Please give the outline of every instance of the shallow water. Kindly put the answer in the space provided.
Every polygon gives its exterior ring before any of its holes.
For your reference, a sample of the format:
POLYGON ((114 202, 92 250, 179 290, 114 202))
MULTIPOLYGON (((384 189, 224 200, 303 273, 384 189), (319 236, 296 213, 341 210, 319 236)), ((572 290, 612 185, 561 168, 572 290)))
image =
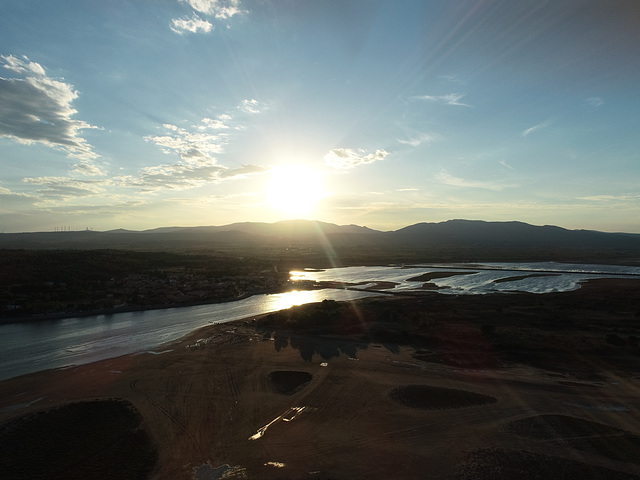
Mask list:
POLYGON ((375 293, 330 289, 325 290, 299 291, 268 295, 257 295, 240 301, 217 304, 101 315, 0 325, 0 380, 47 369, 78 365, 137 352, 150 351, 155 352, 158 345, 175 340, 196 329, 204 326, 232 321, 286 308, 300 304, 321 301, 325 299, 348 300, 375 295, 375 293))
POLYGON ((373 282, 392 282, 397 284, 393 287, 382 291, 398 292, 422 290, 425 281, 409 281, 409 279, 427 273, 444 273, 448 272, 465 273, 434 279, 429 282, 439 288, 437 292, 445 294, 482 294, 498 292, 521 292, 544 293, 570 291, 579 288, 579 283, 590 279, 601 278, 640 278, 640 267, 604 265, 569 264, 549 262, 529 263, 440 264, 418 265, 407 267, 349 267, 317 271, 300 271, 292 272, 292 277, 299 280, 334 281, 353 284, 350 288, 365 289, 372 286, 373 282))
POLYGON ((331 299, 340 301, 379 295, 377 291, 368 292, 363 290, 379 282, 393 282, 392 288, 379 290, 389 292, 420 291, 426 282, 407 280, 426 273, 461 272, 466 274, 433 279, 429 282, 439 288, 437 292, 445 294, 483 294, 495 292, 525 292, 540 293, 569 291, 579 288, 579 282, 595 278, 640 278, 640 267, 570 264, 545 262, 532 263, 437 264, 406 267, 349 267, 315 271, 292 272, 292 279, 345 282, 355 290, 327 289, 254 296, 237 302, 103 315, 0 325, 0 380, 41 370, 83 364, 132 353, 148 351, 154 354, 158 345, 175 340, 200 327, 245 318, 283 309, 296 305, 331 299), (549 275, 518 278, 543 273, 549 275))

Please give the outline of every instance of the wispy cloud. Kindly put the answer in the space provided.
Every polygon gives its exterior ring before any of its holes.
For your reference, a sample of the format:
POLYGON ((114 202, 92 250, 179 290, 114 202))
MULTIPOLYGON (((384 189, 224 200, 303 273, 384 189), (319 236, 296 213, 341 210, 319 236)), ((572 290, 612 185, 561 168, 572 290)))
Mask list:
POLYGON ((367 154, 365 150, 357 150, 346 148, 337 148, 339 149, 334 149, 325 155, 324 160, 328 166, 338 169, 349 169, 357 166, 369 164, 379 160, 383 160, 390 154, 386 150, 380 149, 373 153, 367 154))
POLYGON ((245 11, 240 8, 240 0, 180 0, 184 3, 187 3, 195 10, 203 14, 212 16, 221 19, 227 19, 232 17, 235 15, 245 13, 245 11))
POLYGON ((421 145, 427 145, 432 143, 439 138, 437 135, 428 133, 412 133, 414 134, 409 134, 407 139, 398 139, 398 142, 402 144, 408 145, 413 147, 417 147, 421 145))
POLYGON ((409 97, 414 100, 424 101, 446 105, 457 106, 471 107, 471 105, 464 103, 460 101, 466 94, 454 93, 442 95, 422 95, 409 97))
POLYGON ((145 140, 152 142, 161 147, 164 153, 173 153, 178 154, 183 161, 190 163, 199 163, 209 161, 213 159, 212 155, 218 153, 222 152, 226 139, 224 135, 217 133, 208 133, 202 130, 209 128, 207 120, 209 119, 204 119, 202 124, 194 128, 198 131, 192 131, 170 124, 163 124, 164 129, 168 131, 168 134, 155 136, 151 135, 144 137, 145 140))
POLYGON ((586 101, 588 105, 595 109, 599 109, 604 103, 604 100, 600 97, 590 97, 585 100, 586 101))
POLYGON ((240 0, 180 0, 181 3, 186 3, 195 11, 191 17, 173 18, 170 25, 171 30, 179 34, 190 33, 209 33, 214 27, 212 23, 202 16, 208 17, 220 20, 226 20, 236 15, 247 13, 247 11, 242 9, 240 5, 240 0))
POLYGON ((528 128, 522 131, 521 134, 522 137, 525 137, 529 135, 534 132, 550 127, 550 126, 554 123, 550 121, 546 121, 528 128))
POLYGON ((22 78, 0 78, 0 135, 25 144, 40 143, 50 147, 62 149, 68 156, 82 160, 85 173, 94 174, 102 171, 92 163, 99 155, 94 152, 92 146, 79 134, 83 129, 97 128, 83 121, 73 118, 77 111, 72 105, 78 94, 70 84, 48 77, 44 68, 39 64, 31 61, 25 56, 19 58, 12 55, 0 56, 4 68, 22 78))
POLYGON ((202 125, 196 127, 200 130, 204 130, 209 128, 214 130, 221 129, 230 129, 228 122, 233 118, 226 114, 221 114, 217 118, 213 119, 205 117, 202 121, 202 125))
MULTIPOLYGON (((146 141, 155 143, 167 154, 174 154, 181 158, 179 162, 149 166, 141 169, 137 175, 120 177, 119 181, 123 186, 140 188, 146 192, 156 192, 162 190, 182 190, 230 179, 246 177, 250 175, 265 173, 266 168, 247 164, 233 170, 219 163, 215 155, 223 152, 229 138, 228 130, 240 128, 229 114, 221 114, 214 118, 204 117, 199 125, 194 125, 189 128, 180 127, 172 124, 163 124, 165 135, 150 135, 143 137, 146 141)), ((239 108, 243 109, 247 106, 254 110, 249 113, 259 113, 261 104, 255 100, 245 100, 239 108)))
POLYGON ((163 190, 181 190, 193 188, 209 183, 217 181, 225 168, 216 164, 213 159, 207 163, 187 164, 168 164, 152 166, 143 168, 136 177, 122 177, 123 185, 138 187, 145 192, 155 192, 163 190))
POLYGON ((616 202, 621 201, 625 202, 632 201, 636 202, 640 201, 640 194, 627 194, 615 195, 601 194, 603 195, 598 195, 578 197, 579 200, 583 200, 597 202, 616 202))
POLYGON ((265 107, 262 103, 255 99, 246 99, 237 107, 242 111, 246 113, 255 114, 261 113, 265 107))
POLYGON ((506 185, 499 183, 464 179, 464 178, 454 176, 445 171, 442 171, 435 177, 440 183, 452 186, 470 188, 476 188, 494 191, 500 191, 509 187, 513 187, 513 185, 506 185))
POLYGON ((28 177, 23 179, 24 183, 40 186, 37 197, 39 202, 47 204, 54 203, 74 198, 100 195, 104 194, 112 183, 110 179, 81 179, 66 177, 48 177, 28 177))
POLYGON ((181 35, 187 32, 194 33, 202 32, 207 33, 213 29, 213 25, 208 21, 202 19, 198 15, 194 14, 191 18, 180 18, 172 19, 171 30, 181 35))
POLYGON ((158 165, 143 168, 137 176, 129 176, 118 179, 123 186, 140 188, 144 192, 156 192, 166 190, 184 190, 198 187, 212 183, 218 183, 225 180, 244 178, 250 175, 260 174, 266 171, 264 167, 253 165, 245 165, 236 169, 229 169, 212 160, 207 163, 171 164, 158 165))

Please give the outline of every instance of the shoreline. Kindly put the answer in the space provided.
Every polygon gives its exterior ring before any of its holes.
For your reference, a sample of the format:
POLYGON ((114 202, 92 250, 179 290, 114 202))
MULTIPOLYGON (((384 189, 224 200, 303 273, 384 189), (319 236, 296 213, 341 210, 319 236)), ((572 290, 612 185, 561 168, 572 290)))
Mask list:
POLYGON ((53 370, 41 371, 0 382, 0 423, 7 426, 2 446, 16 451, 4 461, 50 466, 28 448, 34 444, 18 440, 26 436, 43 442, 42 454, 76 462, 76 446, 58 448, 64 439, 81 440, 88 453, 104 451, 103 445, 89 440, 99 440, 117 424, 100 413, 88 419, 81 412, 99 400, 109 409, 119 402, 138 414, 150 442, 134 441, 131 446, 158 452, 149 478, 160 480, 207 478, 219 471, 242 472, 248 478, 332 478, 411 479, 428 471, 431 479, 497 478, 484 473, 521 464, 523 478, 535 478, 535 472, 562 473, 562 478, 600 478, 604 467, 608 478, 636 478, 640 471, 640 423, 634 414, 640 407, 636 393, 639 368, 638 284, 635 279, 588 280, 579 290, 546 294, 439 296, 430 298, 375 296, 355 303, 327 302, 265 315, 252 315, 223 324, 205 325, 149 351, 53 370), (72 428, 60 440, 58 428, 47 428, 61 414, 84 426, 90 435, 83 437, 72 428))
MULTIPOLYGON (((389 282, 371 281, 377 285, 365 289, 353 288, 359 284, 344 283, 340 281, 322 281, 311 283, 307 281, 301 281, 297 284, 271 291, 248 293, 238 297, 212 301, 213 300, 194 301, 178 303, 114 307, 110 309, 102 309, 80 312, 66 312, 20 315, 0 317, 0 325, 6 325, 20 323, 30 323, 105 315, 136 312, 221 304, 244 300, 256 295, 270 295, 298 291, 306 291, 326 289, 338 289, 376 292, 382 295, 401 296, 411 297, 427 293, 432 294, 438 294, 439 289, 415 290, 399 291, 387 290, 379 286, 389 282)), ((566 293, 580 289, 589 282, 602 280, 613 281, 640 280, 640 276, 632 273, 616 273, 609 277, 592 278, 577 282, 575 289, 559 292, 545 292, 549 293, 566 293)), ((534 274, 529 276, 551 274, 559 275, 566 272, 562 272, 542 270, 525 269, 517 271, 534 274)), ((482 295, 529 293, 522 291, 494 291, 482 295)), ((464 267, 470 270, 477 270, 504 271, 504 269, 496 268, 480 268, 464 267)), ((407 269, 422 267, 417 265, 401 267, 407 269)), ((601 272, 596 274, 605 276, 608 272, 601 272)), ((447 272, 456 276, 459 272, 447 272)), ((460 293, 456 295, 467 295, 467 293, 460 293)), ((540 296, 545 293, 535 293, 540 296)), ((499 279, 496 283, 500 283, 499 279)))

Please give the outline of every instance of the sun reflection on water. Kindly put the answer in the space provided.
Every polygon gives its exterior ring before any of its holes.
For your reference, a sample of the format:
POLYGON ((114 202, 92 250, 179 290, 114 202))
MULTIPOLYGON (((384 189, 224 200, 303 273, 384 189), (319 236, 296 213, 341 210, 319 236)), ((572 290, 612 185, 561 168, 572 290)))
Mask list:
POLYGON ((269 295, 270 306, 270 310, 275 311, 291 308, 292 306, 315 302, 323 300, 319 290, 308 290, 306 291, 292 291, 279 294, 269 295))

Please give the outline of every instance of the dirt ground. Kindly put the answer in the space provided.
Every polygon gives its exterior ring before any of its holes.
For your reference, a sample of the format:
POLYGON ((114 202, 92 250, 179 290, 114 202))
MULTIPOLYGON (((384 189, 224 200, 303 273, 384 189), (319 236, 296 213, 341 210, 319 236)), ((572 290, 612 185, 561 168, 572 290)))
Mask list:
MULTIPOLYGON (((14 421, 59 406, 99 399, 115 399, 131 403, 142 417, 142 425, 156 447, 157 462, 147 478, 208 480, 217 478, 368 479, 575 478, 640 478, 640 353, 636 341, 640 324, 639 282, 598 282, 572 296, 496 296, 438 299, 433 294, 407 300, 406 320, 386 320, 382 334, 368 335, 375 322, 348 334, 271 324, 268 317, 207 327, 152 352, 125 356, 86 365, 32 374, 0 382, 0 446, 21 426, 14 421), (393 321, 401 322, 406 342, 384 340, 393 321), (466 361, 478 351, 492 362, 466 361), (626 344, 614 345, 616 337, 626 344)), ((397 299, 365 303, 362 311, 393 310, 406 301, 397 299)), ((39 453, 24 448, 25 462, 38 462, 39 453)))

